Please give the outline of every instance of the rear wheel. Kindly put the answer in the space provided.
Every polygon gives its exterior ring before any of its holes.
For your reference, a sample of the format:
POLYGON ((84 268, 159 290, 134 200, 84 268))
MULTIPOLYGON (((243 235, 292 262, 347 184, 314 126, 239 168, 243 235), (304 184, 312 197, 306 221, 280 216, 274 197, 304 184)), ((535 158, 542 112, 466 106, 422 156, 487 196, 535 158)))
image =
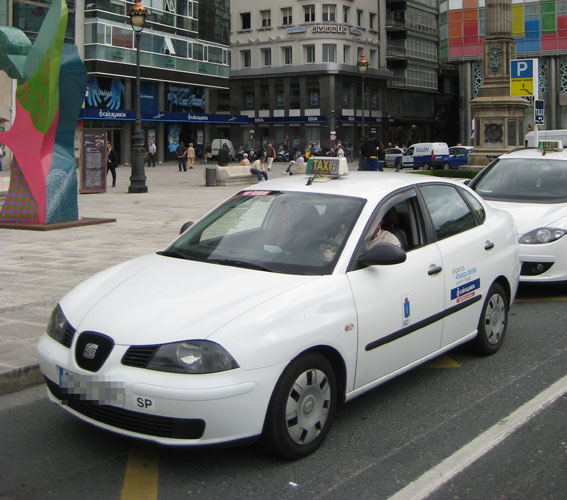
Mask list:
POLYGON ((503 343, 507 327, 509 306, 507 296, 502 286, 495 282, 491 287, 489 291, 482 310, 478 326, 478 335, 470 342, 470 346, 474 352, 484 355, 490 355, 496 353, 503 343))
POLYGON ((276 386, 268 409, 262 438, 264 446, 276 454, 289 459, 301 458, 315 451, 323 441, 329 429, 335 413, 337 400, 337 387, 335 374, 328 360, 319 353, 308 353, 295 360, 286 368, 276 386))
POLYGON ((447 162, 446 161, 443 165, 443 169, 445 170, 449 170, 450 168, 450 164, 447 162))

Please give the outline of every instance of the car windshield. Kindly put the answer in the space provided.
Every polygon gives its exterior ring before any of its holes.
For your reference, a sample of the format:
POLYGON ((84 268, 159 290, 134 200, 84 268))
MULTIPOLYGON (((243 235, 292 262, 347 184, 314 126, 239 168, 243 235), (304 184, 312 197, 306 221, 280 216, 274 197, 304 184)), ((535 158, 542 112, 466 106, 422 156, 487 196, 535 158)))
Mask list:
POLYGON ((239 192, 181 235, 171 246, 160 254, 166 256, 289 274, 330 274, 365 203, 365 199, 343 196, 275 191, 248 190, 239 192))
POLYGON ((541 158, 503 158, 496 161, 477 182, 473 183, 474 189, 483 197, 494 199, 502 199, 520 202, 567 202, 567 161, 548 159, 542 156, 541 158))
POLYGON ((385 154, 399 154, 402 152, 398 149, 394 148, 388 148, 385 150, 385 154))

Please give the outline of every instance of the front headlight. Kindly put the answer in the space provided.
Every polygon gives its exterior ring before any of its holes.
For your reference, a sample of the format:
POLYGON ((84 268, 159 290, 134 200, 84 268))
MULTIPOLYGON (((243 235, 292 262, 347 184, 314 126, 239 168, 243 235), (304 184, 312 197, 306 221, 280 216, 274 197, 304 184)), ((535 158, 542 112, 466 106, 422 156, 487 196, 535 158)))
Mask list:
POLYGON ((552 242, 557 240, 567 234, 567 230, 558 228, 551 228, 545 227, 543 228, 539 228, 529 232, 520 238, 519 243, 524 244, 539 244, 552 242))
POLYGON ((220 372, 240 367, 229 353, 222 347, 216 343, 204 340, 194 340, 162 345, 157 350, 148 364, 146 368, 154 370, 179 373, 202 374, 220 372))
POLYGON ((73 337, 76 330, 67 320, 59 304, 58 303, 51 315, 47 328, 47 334, 52 338, 66 347, 70 347, 72 343, 73 337))

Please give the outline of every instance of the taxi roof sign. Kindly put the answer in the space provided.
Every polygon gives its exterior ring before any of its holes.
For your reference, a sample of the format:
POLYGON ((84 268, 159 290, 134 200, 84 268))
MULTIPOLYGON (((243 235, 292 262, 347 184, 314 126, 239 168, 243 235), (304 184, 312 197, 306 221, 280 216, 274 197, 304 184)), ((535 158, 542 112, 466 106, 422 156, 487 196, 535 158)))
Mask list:
POLYGON ((561 140, 547 140, 545 141, 539 141, 538 146, 538 148, 543 150, 544 152, 547 151, 562 151, 563 149, 563 145, 561 140))
POLYGON ((313 157, 308 160, 312 165, 309 174, 316 176, 315 180, 320 181, 324 181, 339 177, 348 175, 349 171, 346 158, 342 157, 339 158, 335 157, 313 157))

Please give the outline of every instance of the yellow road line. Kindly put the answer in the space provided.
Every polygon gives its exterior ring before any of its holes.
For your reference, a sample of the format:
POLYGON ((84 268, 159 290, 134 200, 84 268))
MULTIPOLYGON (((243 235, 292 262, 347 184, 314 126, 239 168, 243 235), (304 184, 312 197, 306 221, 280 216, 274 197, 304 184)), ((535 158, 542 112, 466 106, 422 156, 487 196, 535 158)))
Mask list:
POLYGON ((121 500, 157 500, 158 476, 158 456, 155 450, 148 447, 137 446, 130 451, 124 479, 121 500))
POLYGON ((460 368, 460 365, 448 356, 444 355, 430 361, 420 367, 424 369, 437 368, 460 368))
POLYGON ((523 303, 538 302, 546 302, 563 301, 567 301, 567 297, 549 297, 547 298, 517 298, 513 301, 516 302, 523 303))

